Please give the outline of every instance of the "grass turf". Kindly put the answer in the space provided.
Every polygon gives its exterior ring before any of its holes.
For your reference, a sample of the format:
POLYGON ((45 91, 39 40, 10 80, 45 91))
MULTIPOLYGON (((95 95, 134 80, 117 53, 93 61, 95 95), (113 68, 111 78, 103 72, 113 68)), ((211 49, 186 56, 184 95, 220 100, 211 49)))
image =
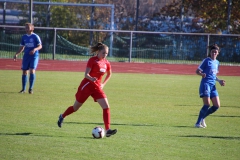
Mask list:
POLYGON ((62 128, 58 128, 56 124, 59 114, 63 112, 68 106, 72 105, 75 99, 74 95, 80 82, 83 77, 83 73, 73 72, 53 72, 37 71, 37 78, 34 89, 34 95, 16 93, 21 90, 21 71, 6 71, 0 70, 0 108, 1 112, 0 121, 0 159, 16 160, 37 159, 122 159, 181 159, 185 160, 189 159, 226 159, 237 160, 240 156, 240 126, 240 112, 239 99, 240 77, 220 76, 219 77, 226 80, 226 86, 221 88, 219 84, 216 85, 220 95, 221 107, 217 112, 209 116, 206 120, 208 127, 204 129, 193 128, 203 101, 198 96, 198 90, 199 82, 201 77, 194 75, 167 75, 145 74, 126 74, 114 73, 111 79, 105 87, 105 91, 108 97, 111 108, 111 119, 112 123, 111 128, 118 128, 118 133, 110 138, 97 139, 93 139, 91 135, 92 129, 96 126, 104 126, 102 120, 102 111, 98 104, 93 102, 90 97, 80 110, 66 118, 62 128))

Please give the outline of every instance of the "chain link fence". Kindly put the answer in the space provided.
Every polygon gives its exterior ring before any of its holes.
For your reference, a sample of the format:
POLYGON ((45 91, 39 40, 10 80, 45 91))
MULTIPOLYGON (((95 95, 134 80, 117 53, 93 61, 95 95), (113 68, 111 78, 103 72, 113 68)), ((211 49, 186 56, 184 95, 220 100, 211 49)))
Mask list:
MULTIPOLYGON (((116 31, 88 29, 58 28, 35 27, 35 31, 40 37, 43 43, 43 47, 40 52, 40 58, 43 59, 70 60, 87 60, 91 55, 89 52, 89 47, 82 43, 75 44, 70 38, 64 38, 64 35, 74 34, 78 36, 79 40, 89 41, 90 34, 94 34, 97 39, 95 39, 94 44, 100 41, 110 46, 109 61, 128 62, 164 63, 169 63, 198 64, 201 60, 207 56, 207 46, 215 43, 219 45, 221 49, 218 59, 225 64, 236 65, 240 65, 240 35, 224 35, 202 34, 180 33, 158 32, 123 31, 116 31)), ((25 31, 24 27, 20 26, 6 26, 0 25, 0 58, 12 58, 16 51, 18 50, 21 38, 25 31)))

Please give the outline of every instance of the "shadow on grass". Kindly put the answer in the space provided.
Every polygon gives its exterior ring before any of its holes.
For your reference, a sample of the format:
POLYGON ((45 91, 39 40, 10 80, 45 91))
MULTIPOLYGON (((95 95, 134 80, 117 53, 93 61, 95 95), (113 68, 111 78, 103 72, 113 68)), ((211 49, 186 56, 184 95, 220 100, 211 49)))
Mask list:
POLYGON ((178 136, 180 137, 195 138, 207 138, 218 139, 233 140, 240 140, 240 137, 233 137, 219 136, 211 136, 197 135, 188 135, 186 136, 178 136))
POLYGON ((8 93, 15 94, 20 94, 17 92, 0 92, 0 94, 10 94, 8 93))
MULTIPOLYGON (((198 107, 197 106, 199 107, 199 111, 201 109, 202 105, 174 105, 177 106, 184 106, 182 107, 186 106, 186 107, 190 106, 194 107, 194 106, 198 107)), ((225 108, 240 108, 240 106, 221 106, 220 108, 224 107, 225 108)))
POLYGON ((222 107, 226 108, 224 107, 229 108, 240 108, 240 106, 220 106, 222 107))
POLYGON ((221 117, 234 118, 240 118, 240 116, 236 116, 226 115, 212 115, 210 116, 217 117, 221 117))
POLYGON ((25 132, 23 133, 0 133, 0 135, 15 135, 24 136, 28 136, 34 133, 26 132, 25 132))
MULTIPOLYGON (((211 117, 217 117, 230 118, 240 118, 240 116, 226 115, 216 115, 212 114, 214 115, 208 115, 211 117)), ((198 117, 198 115, 190 115, 193 116, 198 117)))
POLYGON ((174 126, 172 127, 183 128, 193 128, 193 126, 174 126))
POLYGON ((186 107, 198 107, 200 105, 175 105, 173 106, 186 107))
MULTIPOLYGON (((36 134, 28 132, 24 132, 22 133, 0 133, 0 136, 29 136, 44 137, 65 137, 63 136, 54 136, 48 135, 36 134)), ((75 138, 89 139, 93 139, 93 137, 89 136, 91 137, 77 137, 75 138)))
MULTIPOLYGON (((149 124, 125 124, 115 123, 111 123, 111 125, 116 125, 131 126, 153 126, 155 125, 149 124)), ((63 122, 66 124, 89 124, 100 125, 104 125, 104 123, 95 123, 81 122, 63 122)))
MULTIPOLYGON (((91 139, 95 140, 97 138, 89 137, 77 137, 75 138, 87 139, 91 139)), ((104 138, 105 138, 105 137, 104 136, 104 138)), ((100 137, 100 139, 101 139, 101 138, 100 137)))
POLYGON ((0 136, 4 135, 9 136, 36 136, 49 137, 54 137, 49 135, 44 135, 36 134, 28 132, 24 132, 22 133, 0 133, 0 136))

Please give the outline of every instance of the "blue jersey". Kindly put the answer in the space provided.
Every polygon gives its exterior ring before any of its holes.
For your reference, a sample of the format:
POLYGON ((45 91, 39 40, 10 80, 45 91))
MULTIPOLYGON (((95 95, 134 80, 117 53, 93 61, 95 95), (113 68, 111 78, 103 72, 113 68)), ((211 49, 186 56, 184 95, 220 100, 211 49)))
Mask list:
MULTIPOLYGON (((31 55, 29 53, 30 51, 42 44, 40 37, 37 34, 33 33, 30 35, 26 34, 22 36, 21 42, 20 44, 21 46, 25 46, 24 51, 24 56, 33 56, 31 55)), ((39 51, 37 51, 34 53, 33 57, 38 57, 39 53, 39 51)))
POLYGON ((206 77, 204 78, 202 78, 201 83, 207 83, 215 85, 219 66, 219 61, 217 60, 212 60, 212 59, 208 57, 209 58, 205 58, 199 66, 198 69, 202 71, 202 73, 205 73, 206 75, 206 77))

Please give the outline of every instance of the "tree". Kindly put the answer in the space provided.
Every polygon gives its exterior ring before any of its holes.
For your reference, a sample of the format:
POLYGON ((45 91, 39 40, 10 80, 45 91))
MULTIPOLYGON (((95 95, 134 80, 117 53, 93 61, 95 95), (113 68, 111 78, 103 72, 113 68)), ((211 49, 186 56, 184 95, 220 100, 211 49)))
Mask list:
MULTIPOLYGON (((178 1, 174 1, 170 4, 161 9, 160 12, 165 14, 174 16, 178 16, 180 15, 181 5, 182 1, 184 2, 184 6, 185 16, 189 14, 192 14, 196 19, 200 18, 204 19, 204 28, 205 32, 214 33, 215 33, 219 30, 225 31, 227 30, 228 8, 228 0, 210 0, 212 1, 206 0, 180 0, 178 1)), ((230 23, 232 29, 229 33, 240 33, 240 28, 238 23, 236 22, 239 22, 240 12, 240 1, 238 0, 232 0, 231 16, 230 23)))

